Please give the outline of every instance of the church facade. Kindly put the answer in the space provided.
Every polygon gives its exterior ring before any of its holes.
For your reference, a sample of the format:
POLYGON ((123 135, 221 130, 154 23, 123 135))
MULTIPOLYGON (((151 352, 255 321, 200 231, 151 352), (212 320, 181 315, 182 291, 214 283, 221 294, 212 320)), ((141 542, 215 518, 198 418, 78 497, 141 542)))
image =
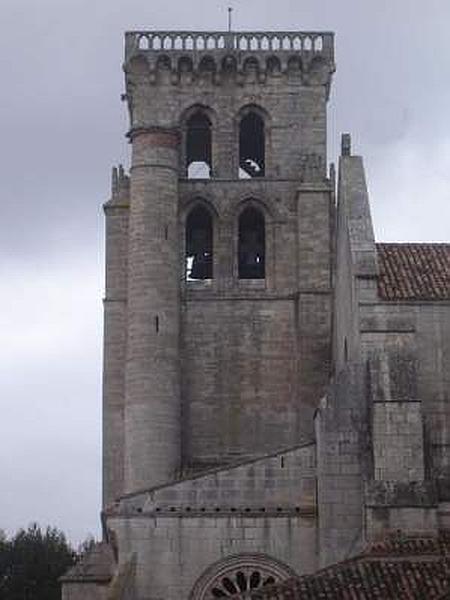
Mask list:
POLYGON ((130 123, 131 167, 113 169, 112 194, 106 205, 106 270, 103 405, 103 542, 63 579, 63 599, 208 600, 241 594, 354 556, 368 543, 394 531, 426 537, 450 526, 450 244, 375 244, 362 158, 352 154, 350 136, 343 135, 338 171, 327 165, 327 105, 334 68, 334 34, 327 32, 135 32, 126 33, 124 70, 130 123))

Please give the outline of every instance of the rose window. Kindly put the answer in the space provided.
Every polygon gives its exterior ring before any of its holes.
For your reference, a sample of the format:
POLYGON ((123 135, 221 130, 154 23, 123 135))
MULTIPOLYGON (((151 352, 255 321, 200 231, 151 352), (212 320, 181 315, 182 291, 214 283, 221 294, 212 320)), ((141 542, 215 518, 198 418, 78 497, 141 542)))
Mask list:
POLYGON ((220 581, 216 581, 210 591, 210 598, 221 598, 233 596, 249 590, 257 589, 276 582, 276 578, 271 574, 262 570, 244 569, 238 570, 223 577, 220 581))
POLYGON ((290 568, 275 560, 262 555, 241 555, 226 559, 211 566, 197 582, 190 596, 190 600, 213 600, 233 597, 252 590, 256 590, 296 575, 290 568))

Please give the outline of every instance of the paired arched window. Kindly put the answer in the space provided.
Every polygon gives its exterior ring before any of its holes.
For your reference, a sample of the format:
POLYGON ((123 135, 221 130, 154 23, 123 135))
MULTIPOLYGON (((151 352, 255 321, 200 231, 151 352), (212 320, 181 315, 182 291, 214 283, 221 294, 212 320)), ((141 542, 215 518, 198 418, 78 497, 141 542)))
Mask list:
POLYGON ((189 214, 186 223, 186 245, 185 267, 186 281, 211 279, 213 276, 213 221, 211 215, 207 209, 202 206, 196 206, 189 214))
POLYGON ((263 177, 265 174, 265 130, 263 118, 256 111, 251 111, 241 118, 239 129, 239 177, 244 178, 263 177))
POLYGON ((193 179, 203 179, 211 177, 212 165, 212 146, 211 121, 203 111, 199 110, 192 115, 187 121, 186 142, 186 163, 185 165, 188 178, 193 179))
MULTIPOLYGON (((198 205, 189 212, 186 222, 185 235, 185 276, 187 281, 213 279, 213 219, 210 212, 204 206, 198 205)), ((238 279, 264 279, 266 275, 265 259, 266 249, 265 218, 263 212, 254 206, 247 206, 239 216, 238 225, 238 279)))
MULTIPOLYGON (((209 179, 212 175, 212 124, 208 114, 208 110, 200 107, 189 117, 185 123, 186 136, 185 141, 185 171, 189 179, 209 179)), ((266 144, 265 121, 257 108, 244 109, 244 113, 239 122, 239 178, 265 177, 265 148, 266 144)))
POLYGON ((238 233, 238 275, 240 279, 265 279, 265 221, 263 213, 255 207, 251 206, 244 209, 239 218, 238 233))

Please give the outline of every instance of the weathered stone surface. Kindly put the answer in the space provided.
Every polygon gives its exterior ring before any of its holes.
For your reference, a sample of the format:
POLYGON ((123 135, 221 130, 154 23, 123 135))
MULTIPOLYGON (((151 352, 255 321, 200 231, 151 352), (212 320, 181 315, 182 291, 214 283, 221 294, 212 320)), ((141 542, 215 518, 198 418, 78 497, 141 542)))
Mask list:
POLYGON ((64 600, 209 600, 214 584, 233 587, 252 578, 304 574, 356 554, 364 543, 397 531, 428 536, 449 522, 450 414, 450 305, 445 294, 445 262, 439 262, 439 301, 425 301, 419 275, 410 291, 403 273, 396 293, 396 273, 382 271, 390 293, 379 296, 379 249, 375 243, 362 158, 352 155, 350 135, 343 136, 336 207, 334 167, 326 177, 326 107, 334 64, 332 33, 129 32, 126 38, 126 96, 130 114, 131 168, 128 176, 121 167, 113 172, 111 199, 106 204, 106 272, 103 404, 104 526, 114 560, 106 578, 96 581, 86 569, 64 582, 64 600), (264 278, 239 278, 239 218, 246 208, 258 211, 264 223, 264 278), (202 208, 212 225, 211 249, 206 252, 213 277, 193 280, 186 273, 187 222, 193 208, 202 208), (264 126, 263 176, 241 178, 244 163, 239 155, 240 120, 253 112, 264 126), (188 179, 189 120, 200 110, 212 143, 203 141, 208 179, 188 179))

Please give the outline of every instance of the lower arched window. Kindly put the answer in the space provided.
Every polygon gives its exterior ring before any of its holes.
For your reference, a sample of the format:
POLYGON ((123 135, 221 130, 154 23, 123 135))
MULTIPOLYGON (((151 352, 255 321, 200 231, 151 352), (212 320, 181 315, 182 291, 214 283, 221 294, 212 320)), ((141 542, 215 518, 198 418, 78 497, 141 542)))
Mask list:
POLYGON ((185 270, 186 280, 190 281, 197 280, 212 279, 213 275, 213 223, 211 215, 207 209, 201 206, 197 206, 189 213, 186 223, 186 243, 185 270))
POLYGON ((247 207, 241 214, 239 220, 238 243, 238 276, 242 279, 265 279, 265 221, 263 213, 255 207, 247 207))

